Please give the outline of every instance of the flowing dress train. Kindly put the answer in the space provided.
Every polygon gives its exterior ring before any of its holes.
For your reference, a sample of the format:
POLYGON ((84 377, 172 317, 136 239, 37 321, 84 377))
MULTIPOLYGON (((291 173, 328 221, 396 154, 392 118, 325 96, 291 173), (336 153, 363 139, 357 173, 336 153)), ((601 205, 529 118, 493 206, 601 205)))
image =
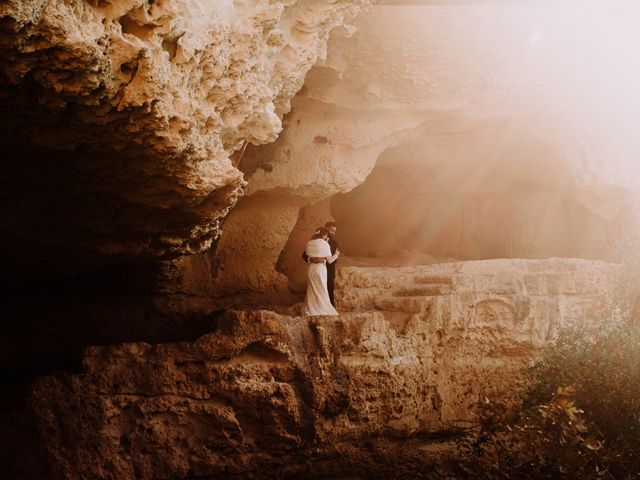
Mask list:
MULTIPOLYGON (((308 268, 308 276, 306 297, 305 304, 305 314, 309 316, 328 315, 338 315, 337 311, 330 302, 327 285, 327 268, 325 263, 309 263, 308 268)), ((308 257, 325 257, 329 258, 329 263, 333 262, 338 256, 331 254, 329 243, 323 239, 313 239, 307 243, 305 251, 308 257)))

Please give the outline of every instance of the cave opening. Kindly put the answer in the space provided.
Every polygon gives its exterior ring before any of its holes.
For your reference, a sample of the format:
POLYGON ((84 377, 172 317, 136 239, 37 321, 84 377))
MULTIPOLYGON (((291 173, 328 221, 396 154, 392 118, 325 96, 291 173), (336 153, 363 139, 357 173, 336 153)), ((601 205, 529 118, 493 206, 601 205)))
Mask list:
POLYGON ((512 259, 577 258, 591 260, 618 260, 617 243, 631 222, 632 211, 624 191, 589 189, 575 173, 561 148, 555 143, 552 132, 520 119, 484 117, 448 113, 433 116, 431 121, 419 127, 409 139, 383 149, 365 180, 351 190, 335 194, 300 208, 296 223, 275 265, 276 270, 287 277, 292 291, 303 294, 306 282, 306 270, 299 255, 313 230, 331 218, 338 223, 338 239, 342 255, 338 266, 399 267, 471 260, 512 259))
POLYGON ((329 211, 340 226, 339 233, 343 253, 361 265, 397 265, 426 264, 444 261, 507 258, 531 258, 566 257, 592 259, 612 259, 615 239, 629 218, 621 202, 606 213, 591 208, 592 193, 577 185, 573 173, 561 156, 542 136, 512 126, 507 120, 461 120, 426 131, 412 141, 386 149, 365 181, 351 191, 334 195, 330 201, 329 211))

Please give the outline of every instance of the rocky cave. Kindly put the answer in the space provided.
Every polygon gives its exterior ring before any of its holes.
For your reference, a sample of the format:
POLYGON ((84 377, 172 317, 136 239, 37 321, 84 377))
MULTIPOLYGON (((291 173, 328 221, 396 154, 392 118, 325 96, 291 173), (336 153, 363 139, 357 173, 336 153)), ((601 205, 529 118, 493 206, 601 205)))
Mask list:
POLYGON ((3 379, 0 423, 3 439, 1 477, 10 479, 437 478, 456 453, 455 439, 476 422, 473 405, 489 391, 509 400, 520 382, 520 369, 531 362, 563 327, 599 328, 595 319, 612 315, 611 296, 621 262, 620 243, 638 233, 639 142, 633 128, 640 123, 640 61, 623 47, 639 43, 630 1, 614 7, 598 1, 470 0, 191 0, 6 0, 0 3, 1 237, 5 278, 0 356, 3 379), (340 316, 304 316, 307 267, 300 256, 316 226, 336 220, 342 255, 337 264, 336 301, 340 316))

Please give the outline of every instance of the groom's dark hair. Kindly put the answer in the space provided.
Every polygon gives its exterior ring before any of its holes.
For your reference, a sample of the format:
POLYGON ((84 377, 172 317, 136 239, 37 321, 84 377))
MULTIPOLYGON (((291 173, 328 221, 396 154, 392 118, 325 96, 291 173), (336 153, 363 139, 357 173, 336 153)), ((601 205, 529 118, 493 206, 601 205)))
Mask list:
POLYGON ((329 234, 328 230, 326 228, 322 227, 318 227, 312 237, 312 239, 316 239, 324 237, 324 236, 329 234))
POLYGON ((337 227, 337 226, 336 222, 332 221, 330 221, 325 223, 325 228, 337 227))

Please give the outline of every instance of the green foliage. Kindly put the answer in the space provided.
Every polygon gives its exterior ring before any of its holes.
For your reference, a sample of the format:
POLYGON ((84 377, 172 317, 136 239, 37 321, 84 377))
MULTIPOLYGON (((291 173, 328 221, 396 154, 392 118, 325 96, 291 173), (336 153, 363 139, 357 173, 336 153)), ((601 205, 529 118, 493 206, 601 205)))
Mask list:
POLYGON ((609 464, 608 468, 616 479, 640 476, 640 326, 625 324, 605 329, 595 336, 591 337, 574 331, 562 334, 558 343, 548 350, 547 354, 531 369, 532 385, 527 400, 529 404, 541 403, 551 398, 552 389, 568 384, 574 389, 576 402, 586 413, 589 419, 602 435, 609 464))
POLYGON ((528 370, 530 385, 519 406, 509 408, 506 404, 486 399, 479 406, 480 432, 462 445, 468 459, 460 465, 462 476, 478 478, 524 478, 621 479, 640 478, 640 327, 627 323, 606 328, 594 335, 574 330, 562 332, 554 345, 548 348, 540 360, 528 370))
MULTIPOLYGON (((528 388, 520 395, 520 403, 486 399, 478 405, 479 431, 460 442, 465 458, 459 465, 458 477, 485 479, 540 479, 544 478, 587 479, 640 479, 640 238, 634 230, 616 245, 616 255, 622 262, 620 273, 611 298, 613 316, 602 323, 599 331, 576 329, 561 331, 557 340, 526 373, 528 388)), ((640 224, 639 218, 633 225, 640 224)))

